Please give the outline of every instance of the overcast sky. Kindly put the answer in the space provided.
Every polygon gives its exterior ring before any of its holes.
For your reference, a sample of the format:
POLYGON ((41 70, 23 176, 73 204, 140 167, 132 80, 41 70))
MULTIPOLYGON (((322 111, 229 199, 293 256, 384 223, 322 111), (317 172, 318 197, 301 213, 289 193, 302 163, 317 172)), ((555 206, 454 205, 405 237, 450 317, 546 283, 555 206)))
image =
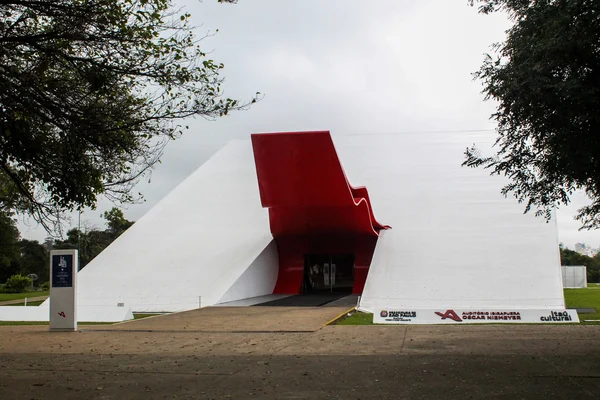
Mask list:
MULTIPOLYGON (((332 135, 445 131, 487 130, 493 136, 494 123, 488 120, 495 104, 483 101, 481 82, 472 81, 472 73, 477 70, 492 43, 502 40, 509 23, 503 15, 481 16, 463 0, 334 0, 322 1, 242 0, 236 5, 218 4, 216 0, 180 0, 179 4, 192 14, 193 23, 198 26, 198 35, 219 30, 216 35, 205 40, 204 46, 214 60, 225 64, 226 96, 249 99, 258 90, 266 96, 248 111, 239 112, 214 122, 199 119, 190 121, 190 129, 184 137, 169 144, 161 164, 156 167, 149 182, 141 182, 136 189, 144 194, 146 203, 129 206, 124 210, 126 218, 135 221, 232 138, 248 138, 250 133, 304 130, 330 130, 332 135)), ((559 240, 572 248, 576 242, 584 242, 595 247, 600 246, 600 232, 579 232, 577 222, 572 219, 576 209, 585 202, 585 196, 575 196, 572 206, 558 211, 559 240)), ((89 225, 104 229, 100 214, 113 205, 102 200, 97 210, 84 212, 82 219, 89 225)), ((39 228, 20 224, 23 237, 41 240, 47 235, 39 228)))

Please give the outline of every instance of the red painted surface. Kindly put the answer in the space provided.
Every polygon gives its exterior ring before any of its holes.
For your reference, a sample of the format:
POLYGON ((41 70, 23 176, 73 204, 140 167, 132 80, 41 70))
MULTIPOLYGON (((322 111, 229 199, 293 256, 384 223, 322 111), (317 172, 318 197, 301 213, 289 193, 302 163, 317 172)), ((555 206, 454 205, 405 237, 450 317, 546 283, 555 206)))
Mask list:
POLYGON ((379 231, 388 228, 375 220, 366 187, 350 187, 328 131, 312 132, 253 134, 252 139, 262 206, 269 208, 270 227, 277 244, 279 255, 279 275, 274 293, 299 293, 302 282, 305 254, 355 254, 354 293, 361 293, 366 279, 379 231))

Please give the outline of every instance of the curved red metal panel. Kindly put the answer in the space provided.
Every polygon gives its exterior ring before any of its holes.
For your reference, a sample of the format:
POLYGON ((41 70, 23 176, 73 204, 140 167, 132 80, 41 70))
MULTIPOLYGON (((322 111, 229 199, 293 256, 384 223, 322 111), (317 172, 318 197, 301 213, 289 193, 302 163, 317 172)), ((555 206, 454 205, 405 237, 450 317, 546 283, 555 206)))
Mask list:
POLYGON ((355 254, 355 291, 362 291, 366 274, 379 231, 390 227, 380 224, 374 217, 366 187, 353 187, 349 184, 328 131, 256 134, 251 135, 262 206, 269 208, 270 228, 277 243, 280 259, 280 272, 275 293, 299 293, 304 265, 304 254, 317 251, 316 247, 326 247, 325 252, 341 251, 355 254), (320 238, 319 246, 314 245, 316 236, 320 238), (346 245, 341 244, 339 237, 345 238, 346 245), (358 266, 358 259, 365 265, 358 266), (357 287, 356 276, 361 283, 357 287))

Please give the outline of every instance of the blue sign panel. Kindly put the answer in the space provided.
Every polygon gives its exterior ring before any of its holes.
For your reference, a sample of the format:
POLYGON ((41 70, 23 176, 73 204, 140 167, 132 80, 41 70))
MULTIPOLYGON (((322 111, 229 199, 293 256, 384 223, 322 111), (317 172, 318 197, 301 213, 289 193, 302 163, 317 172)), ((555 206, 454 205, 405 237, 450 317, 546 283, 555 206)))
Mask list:
POLYGON ((52 255, 52 287, 72 287, 73 277, 72 278, 73 266, 73 255, 52 255))

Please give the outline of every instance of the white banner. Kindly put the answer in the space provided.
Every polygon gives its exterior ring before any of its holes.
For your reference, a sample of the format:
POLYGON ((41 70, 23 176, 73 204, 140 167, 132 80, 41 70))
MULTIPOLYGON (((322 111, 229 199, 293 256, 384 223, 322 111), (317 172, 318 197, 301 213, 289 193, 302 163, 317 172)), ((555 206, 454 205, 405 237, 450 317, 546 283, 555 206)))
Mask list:
POLYGON ((448 324, 471 323, 576 323, 580 322, 576 310, 508 310, 498 309, 494 310, 470 309, 401 309, 385 309, 373 314, 373 323, 378 324, 448 324))

